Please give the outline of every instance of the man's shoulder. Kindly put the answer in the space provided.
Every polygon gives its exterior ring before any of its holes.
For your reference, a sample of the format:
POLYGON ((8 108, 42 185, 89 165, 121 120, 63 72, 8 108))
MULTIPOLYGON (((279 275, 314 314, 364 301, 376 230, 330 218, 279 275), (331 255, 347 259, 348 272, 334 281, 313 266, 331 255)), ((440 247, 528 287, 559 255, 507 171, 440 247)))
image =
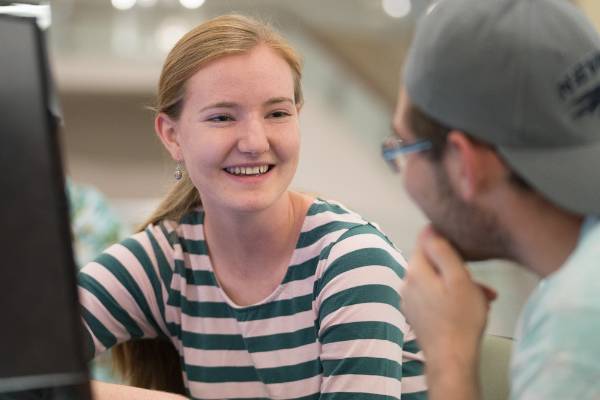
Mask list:
POLYGON ((600 220, 596 217, 587 217, 583 223, 579 240, 574 250, 559 269, 554 273, 540 282, 539 291, 544 303, 551 307, 564 307, 565 304, 578 305, 600 304, 600 220))
POLYGON ((600 221, 596 218, 587 218, 583 225, 581 235, 575 249, 560 268, 555 272, 541 281, 528 300, 522 313, 521 324, 523 337, 534 338, 538 333, 545 337, 559 337, 564 335, 568 332, 575 333, 580 329, 588 329, 593 325, 600 331, 600 221))

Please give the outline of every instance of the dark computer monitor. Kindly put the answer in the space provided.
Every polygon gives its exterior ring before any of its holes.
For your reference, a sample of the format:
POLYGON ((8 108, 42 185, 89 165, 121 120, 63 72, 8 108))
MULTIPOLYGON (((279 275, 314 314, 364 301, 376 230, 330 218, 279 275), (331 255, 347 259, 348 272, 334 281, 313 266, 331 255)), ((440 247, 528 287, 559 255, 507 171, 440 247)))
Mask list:
POLYGON ((0 14, 0 303, 0 399, 8 393, 49 387, 70 388, 60 398, 87 398, 87 376, 75 277, 76 269, 72 250, 68 213, 55 119, 49 111, 50 84, 43 32, 38 27, 35 19, 0 14))

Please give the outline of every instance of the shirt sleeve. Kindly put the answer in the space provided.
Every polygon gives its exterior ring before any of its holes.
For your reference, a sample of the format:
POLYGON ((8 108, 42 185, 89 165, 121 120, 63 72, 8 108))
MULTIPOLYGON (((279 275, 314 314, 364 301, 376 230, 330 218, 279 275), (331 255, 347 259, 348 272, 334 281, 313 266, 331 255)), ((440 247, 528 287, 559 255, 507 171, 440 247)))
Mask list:
POLYGON ((426 390, 422 354, 417 347, 412 332, 400 310, 402 280, 406 263, 398 251, 392 246, 384 235, 371 225, 363 225, 351 229, 322 254, 315 290, 318 324, 318 339, 321 345, 321 359, 323 370, 323 377, 321 389, 321 399, 422 399, 426 397, 426 390))
POLYGON ((600 398, 600 347, 598 343, 598 333, 600 329, 600 319, 596 317, 600 311, 597 307, 566 307, 538 314, 528 323, 528 328, 523 337, 517 345, 511 370, 511 400, 550 400, 569 399, 588 400, 600 398))
POLYGON ((88 334, 88 342, 95 356, 117 344, 131 339, 152 338, 162 335, 170 336, 165 319, 165 304, 167 300, 168 286, 173 272, 173 250, 168 241, 164 225, 149 226, 145 231, 136 234, 110 247, 94 260, 86 265, 78 275, 79 295, 83 322, 88 334))

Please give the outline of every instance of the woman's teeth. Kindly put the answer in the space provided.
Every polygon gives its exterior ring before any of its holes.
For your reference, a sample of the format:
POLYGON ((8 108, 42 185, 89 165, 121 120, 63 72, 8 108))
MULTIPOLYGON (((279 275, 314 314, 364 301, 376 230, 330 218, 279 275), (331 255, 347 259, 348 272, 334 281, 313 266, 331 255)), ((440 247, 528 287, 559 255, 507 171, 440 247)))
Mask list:
POLYGON ((264 166, 246 167, 231 167, 225 168, 226 171, 231 174, 236 175, 258 175, 266 173, 268 171, 269 167, 268 165, 262 165, 264 166))

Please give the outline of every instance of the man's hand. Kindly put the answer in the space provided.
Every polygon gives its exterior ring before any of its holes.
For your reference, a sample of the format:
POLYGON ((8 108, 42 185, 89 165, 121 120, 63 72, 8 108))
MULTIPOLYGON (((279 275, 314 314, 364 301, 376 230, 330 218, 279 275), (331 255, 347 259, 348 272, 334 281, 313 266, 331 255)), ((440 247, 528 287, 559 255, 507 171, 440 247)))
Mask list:
POLYGON ((497 296, 494 290, 473 282, 464 262, 458 253, 447 240, 442 237, 429 226, 420 235, 416 248, 410 260, 403 295, 403 310, 416 335, 426 359, 427 376, 431 399, 439 398, 450 399, 474 399, 478 397, 478 379, 477 374, 480 339, 485 327, 490 302, 497 296))

